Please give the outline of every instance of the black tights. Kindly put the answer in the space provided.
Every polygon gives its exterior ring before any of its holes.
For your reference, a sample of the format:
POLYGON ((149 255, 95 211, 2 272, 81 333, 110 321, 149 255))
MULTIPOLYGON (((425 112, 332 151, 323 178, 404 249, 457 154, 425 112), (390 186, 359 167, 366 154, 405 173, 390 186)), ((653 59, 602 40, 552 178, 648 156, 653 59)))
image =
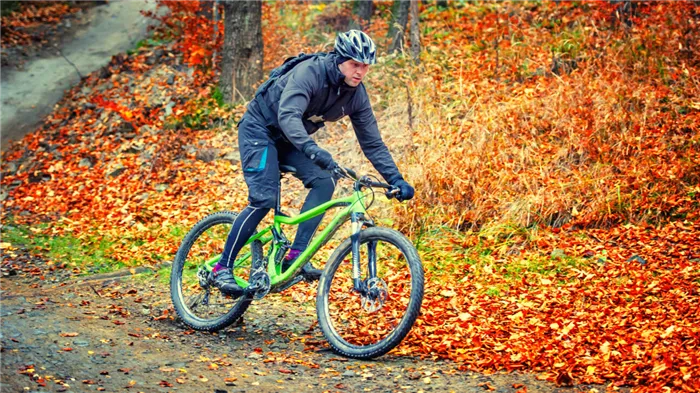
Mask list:
MULTIPOLYGON (((225 266, 230 269, 238 254, 264 217, 269 212, 270 208, 259 208, 248 206, 238 215, 233 224, 225 245, 220 264, 225 266)), ((335 184, 331 178, 315 179, 310 185, 311 189, 308 194, 302 207, 301 213, 305 212, 322 204, 330 200, 333 195, 335 184)), ((323 213, 300 224, 297 234, 291 248, 304 251, 323 218, 323 213)))

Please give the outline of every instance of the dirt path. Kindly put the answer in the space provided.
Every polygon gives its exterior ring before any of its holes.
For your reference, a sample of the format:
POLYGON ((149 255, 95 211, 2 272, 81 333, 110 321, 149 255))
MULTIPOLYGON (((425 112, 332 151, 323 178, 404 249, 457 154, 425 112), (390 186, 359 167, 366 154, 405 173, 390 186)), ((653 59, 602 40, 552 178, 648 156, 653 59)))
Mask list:
POLYGON ((189 330, 172 317, 168 288, 163 279, 152 273, 132 274, 126 270, 119 277, 114 274, 74 278, 69 270, 51 266, 18 250, 12 262, 4 259, 1 298, 2 335, 1 340, 2 361, 0 388, 1 392, 128 392, 280 392, 284 391, 391 392, 589 392, 593 387, 562 388, 539 380, 532 374, 505 374, 487 375, 458 371, 454 363, 392 356, 391 354, 370 362, 344 359, 330 351, 316 325, 313 299, 305 296, 271 295, 252 305, 239 323, 217 334, 208 334, 189 330))
POLYGON ((107 64, 113 55, 132 49, 139 40, 145 37, 149 19, 140 14, 140 10, 155 10, 155 1, 131 0, 129 1, 115 1, 89 9, 79 17, 72 20, 72 28, 55 48, 43 50, 40 55, 27 60, 19 70, 14 67, 3 67, 2 72, 1 98, 2 106, 1 139, 0 143, 4 148, 9 140, 17 140, 35 128, 43 118, 54 110, 54 106, 63 96, 65 89, 69 89, 80 81, 80 75, 85 76, 107 64))

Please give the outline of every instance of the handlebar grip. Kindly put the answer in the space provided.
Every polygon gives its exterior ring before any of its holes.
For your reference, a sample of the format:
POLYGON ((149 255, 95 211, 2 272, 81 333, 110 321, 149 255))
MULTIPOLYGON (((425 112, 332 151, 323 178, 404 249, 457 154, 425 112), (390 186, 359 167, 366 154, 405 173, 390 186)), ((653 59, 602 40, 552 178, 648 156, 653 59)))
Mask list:
POLYGON ((353 179, 357 179, 358 178, 356 173, 351 169, 349 168, 343 168, 353 179))
POLYGON ((384 188, 388 190, 391 190, 395 188, 395 187, 385 183, 377 182, 368 182, 368 185, 372 187, 379 187, 384 188))

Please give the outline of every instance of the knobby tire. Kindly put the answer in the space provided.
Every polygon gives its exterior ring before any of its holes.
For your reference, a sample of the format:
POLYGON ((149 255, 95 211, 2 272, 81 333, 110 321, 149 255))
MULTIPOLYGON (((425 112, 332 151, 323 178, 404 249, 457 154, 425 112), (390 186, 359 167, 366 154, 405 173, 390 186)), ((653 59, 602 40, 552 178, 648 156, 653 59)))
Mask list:
POLYGON ((329 259, 319 283, 316 303, 319 326, 334 351, 343 356, 356 359, 372 359, 386 354, 399 344, 409 332, 419 314, 423 298, 424 288, 424 272, 419 256, 414 246, 402 233, 388 228, 372 227, 360 232, 360 241, 362 245, 369 241, 380 241, 388 243, 399 249, 404 256, 409 267, 411 278, 411 290, 409 304, 404 315, 399 324, 387 337, 373 344, 362 346, 349 343, 335 330, 330 316, 329 305, 329 296, 333 277, 344 259, 350 255, 352 246, 351 239, 346 239, 335 251, 329 259))
MULTIPOLYGON (((227 327, 237 321, 244 314, 253 299, 242 295, 232 308, 226 314, 211 320, 201 318, 196 315, 187 307, 182 291, 182 275, 190 250, 200 236, 209 229, 217 225, 228 224, 233 224, 238 214, 230 211, 223 211, 208 215, 195 224, 182 241, 175 258, 171 271, 170 289, 172 301, 177 314, 183 323, 193 329, 203 331, 214 332, 227 327)), ((250 244, 252 255, 252 261, 261 261, 264 257, 261 241, 256 241, 250 244)), ((219 291, 212 286, 210 291, 219 291)))

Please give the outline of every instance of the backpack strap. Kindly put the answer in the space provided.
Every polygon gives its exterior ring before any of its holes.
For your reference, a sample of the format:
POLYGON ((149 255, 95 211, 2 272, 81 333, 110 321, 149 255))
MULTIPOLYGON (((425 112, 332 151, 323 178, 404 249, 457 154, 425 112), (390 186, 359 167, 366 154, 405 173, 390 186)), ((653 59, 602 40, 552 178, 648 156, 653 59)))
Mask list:
POLYGON ((263 98, 262 94, 260 94, 255 96, 254 101, 256 102, 259 109, 265 119, 266 123, 266 127, 275 126, 276 129, 277 121, 277 117, 268 106, 265 102, 263 98))
POLYGON ((302 52, 297 56, 288 57, 279 67, 272 70, 268 79, 264 83, 260 85, 256 91, 255 96, 263 94, 268 90, 270 86, 274 83, 281 77, 291 71, 295 66, 308 59, 327 55, 322 52, 318 53, 306 54, 302 52))

